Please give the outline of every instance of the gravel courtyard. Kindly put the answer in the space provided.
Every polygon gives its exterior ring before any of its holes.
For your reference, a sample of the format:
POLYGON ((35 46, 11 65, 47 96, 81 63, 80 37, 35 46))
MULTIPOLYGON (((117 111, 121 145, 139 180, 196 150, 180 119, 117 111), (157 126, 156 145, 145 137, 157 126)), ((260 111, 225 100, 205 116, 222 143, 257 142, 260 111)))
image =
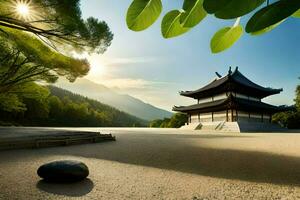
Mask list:
POLYGON ((105 128, 86 128, 80 130, 100 130, 105 133, 112 133, 117 137, 117 141, 102 143, 40 149, 12 150, 0 152, 0 199, 107 199, 188 199, 192 200, 217 199, 300 199, 300 134, 284 133, 280 134, 270 133, 261 134, 257 133, 239 134, 207 134, 195 131, 186 131, 171 129, 105 128), (63 184, 49 184, 40 180, 36 173, 37 168, 45 162, 62 159, 73 159, 83 161, 88 165, 90 172, 88 179, 83 182, 69 185, 63 184))

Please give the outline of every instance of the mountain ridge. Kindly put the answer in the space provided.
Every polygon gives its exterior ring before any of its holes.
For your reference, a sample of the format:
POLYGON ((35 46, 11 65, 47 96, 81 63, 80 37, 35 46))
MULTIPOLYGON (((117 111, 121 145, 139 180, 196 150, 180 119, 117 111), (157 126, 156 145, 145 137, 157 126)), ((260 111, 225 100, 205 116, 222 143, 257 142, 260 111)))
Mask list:
POLYGON ((89 80, 84 78, 76 80, 77 81, 73 83, 68 83, 70 82, 60 80, 59 82, 54 85, 68 90, 94 99, 100 101, 100 102, 114 107, 120 110, 148 121, 152 120, 157 119, 167 118, 172 116, 172 113, 163 109, 156 107, 137 98, 131 96, 127 94, 122 94, 108 87, 98 83, 89 80))

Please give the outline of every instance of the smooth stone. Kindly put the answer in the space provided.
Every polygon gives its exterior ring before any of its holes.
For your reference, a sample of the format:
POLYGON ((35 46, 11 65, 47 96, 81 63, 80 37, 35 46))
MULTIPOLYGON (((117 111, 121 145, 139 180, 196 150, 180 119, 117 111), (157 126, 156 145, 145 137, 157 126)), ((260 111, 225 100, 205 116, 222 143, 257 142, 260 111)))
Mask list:
POLYGON ((46 181, 51 182, 75 182, 80 181, 86 178, 89 174, 89 170, 87 166, 83 163, 78 161, 68 160, 63 160, 59 161, 56 161, 48 163, 45 164, 39 167, 37 171, 37 174, 46 181))

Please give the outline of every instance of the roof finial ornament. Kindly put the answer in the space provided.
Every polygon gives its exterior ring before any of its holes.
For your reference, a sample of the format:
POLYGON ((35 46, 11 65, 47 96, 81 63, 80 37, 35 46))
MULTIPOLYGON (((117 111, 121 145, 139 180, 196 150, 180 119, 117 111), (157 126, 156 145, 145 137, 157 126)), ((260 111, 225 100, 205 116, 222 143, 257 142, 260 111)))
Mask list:
POLYGON ((219 77, 217 78, 221 78, 223 76, 221 75, 217 72, 214 73, 219 77))
POLYGON ((239 68, 237 65, 235 70, 238 71, 238 67, 239 68))
POLYGON ((231 67, 230 65, 229 68, 228 74, 231 75, 232 72, 231 67))

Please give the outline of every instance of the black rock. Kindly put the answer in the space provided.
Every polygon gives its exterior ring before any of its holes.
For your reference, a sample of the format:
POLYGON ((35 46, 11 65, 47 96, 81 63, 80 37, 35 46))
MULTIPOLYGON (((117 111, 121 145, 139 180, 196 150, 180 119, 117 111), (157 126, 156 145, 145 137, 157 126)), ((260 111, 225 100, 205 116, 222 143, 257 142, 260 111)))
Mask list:
POLYGON ((87 166, 83 163, 78 161, 68 160, 64 160, 60 161, 56 161, 45 164, 39 167, 38 171, 37 169, 37 174, 46 181, 51 182, 75 182, 80 181, 86 178, 89 174, 89 170, 87 166))

